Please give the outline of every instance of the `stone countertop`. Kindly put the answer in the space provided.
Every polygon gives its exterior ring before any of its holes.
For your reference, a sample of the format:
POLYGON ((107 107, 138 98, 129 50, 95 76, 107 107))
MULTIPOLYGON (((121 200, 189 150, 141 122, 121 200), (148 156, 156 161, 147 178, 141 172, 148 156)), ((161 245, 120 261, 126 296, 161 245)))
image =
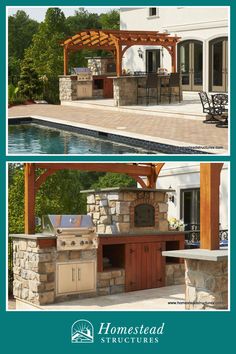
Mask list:
POLYGON ((124 232, 109 234, 102 233, 98 233, 98 236, 101 237, 120 237, 129 236, 133 237, 142 236, 152 236, 171 235, 181 235, 186 233, 188 232, 182 231, 145 231, 140 231, 136 232, 124 232))
POLYGON ((223 260, 228 258, 228 250, 227 248, 223 248, 218 250, 196 249, 187 249, 183 250, 167 251, 163 251, 162 254, 163 256, 180 258, 191 259, 201 260, 210 261, 218 261, 223 260))
POLYGON ((128 187, 113 187, 109 188, 93 189, 87 190, 83 190, 79 192, 82 193, 93 193, 112 192, 151 192, 162 192, 166 193, 171 192, 175 192, 175 190, 173 189, 154 189, 146 188, 128 187))
POLYGON ((13 238, 24 239, 28 239, 26 240, 32 239, 30 240, 47 239, 54 239, 58 238, 56 236, 51 234, 46 234, 40 233, 38 234, 10 234, 9 237, 13 238))

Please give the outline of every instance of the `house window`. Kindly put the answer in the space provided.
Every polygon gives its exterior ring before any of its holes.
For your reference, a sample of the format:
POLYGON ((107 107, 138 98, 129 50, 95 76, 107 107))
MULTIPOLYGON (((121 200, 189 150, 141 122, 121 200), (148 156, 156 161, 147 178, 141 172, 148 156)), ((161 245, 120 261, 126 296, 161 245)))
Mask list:
POLYGON ((190 227, 191 224, 199 225, 200 223, 200 188, 195 188, 191 189, 182 189, 181 192, 181 207, 180 211, 181 211, 180 215, 181 219, 185 222, 183 223, 186 224, 190 227))
POLYGON ((155 7, 150 7, 149 10, 149 17, 159 17, 159 8, 155 7))
POLYGON ((155 226, 155 209, 152 205, 148 204, 140 204, 135 207, 134 214, 134 226, 137 227, 150 227, 155 226))

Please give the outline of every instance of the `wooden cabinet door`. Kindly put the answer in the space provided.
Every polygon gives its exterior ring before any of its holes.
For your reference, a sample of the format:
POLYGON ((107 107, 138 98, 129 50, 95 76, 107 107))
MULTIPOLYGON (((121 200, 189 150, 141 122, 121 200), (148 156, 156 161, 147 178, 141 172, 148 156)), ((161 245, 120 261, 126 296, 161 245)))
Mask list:
POLYGON ((76 292, 77 291, 76 272, 76 264, 70 264, 58 264, 57 267, 57 293, 60 294, 76 292))
POLYGON ((148 288, 154 288, 164 286, 165 282, 165 259, 162 255, 162 251, 164 250, 164 243, 158 242, 153 243, 149 244, 149 255, 148 272, 147 277, 148 281, 148 288))
POLYGON ((89 261, 91 262, 77 263, 76 269, 77 285, 77 291, 80 292, 87 292, 92 291, 96 289, 96 282, 95 284, 96 277, 96 273, 95 275, 96 270, 96 266, 94 261, 89 261))
POLYGON ((105 78, 104 79, 103 94, 104 98, 113 98, 113 79, 105 78))
POLYGON ((126 265, 125 269, 126 273, 126 291, 130 291, 146 289, 159 287, 164 286, 165 274, 165 259, 161 253, 164 248, 164 243, 160 242, 155 242, 151 243, 130 244, 126 245, 126 265))
POLYGON ((125 277, 126 291, 132 291, 141 289, 141 276, 140 278, 141 270, 141 245, 139 244, 127 244, 125 250, 125 277))

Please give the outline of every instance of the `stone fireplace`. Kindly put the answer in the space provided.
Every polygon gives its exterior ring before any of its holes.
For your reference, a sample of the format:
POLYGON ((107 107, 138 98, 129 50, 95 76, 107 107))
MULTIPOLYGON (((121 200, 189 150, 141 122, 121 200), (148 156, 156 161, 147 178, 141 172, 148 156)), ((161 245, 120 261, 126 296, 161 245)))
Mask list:
POLYGON ((128 232, 132 233, 139 232, 168 231, 167 210, 168 212, 167 193, 170 190, 145 190, 137 188, 111 188, 109 189, 103 189, 99 191, 92 190, 84 191, 83 192, 88 194, 87 199, 87 212, 92 218, 98 233, 105 234, 114 234, 128 232))

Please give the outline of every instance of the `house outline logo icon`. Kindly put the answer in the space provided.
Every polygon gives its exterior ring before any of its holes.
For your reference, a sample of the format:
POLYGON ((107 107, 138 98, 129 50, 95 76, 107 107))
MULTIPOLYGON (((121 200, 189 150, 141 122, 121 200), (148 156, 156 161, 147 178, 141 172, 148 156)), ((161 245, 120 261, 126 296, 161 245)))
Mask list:
POLYGON ((71 327, 71 343, 78 344, 85 344, 94 343, 94 329, 92 323, 87 320, 82 319, 80 320, 75 321, 71 327))

